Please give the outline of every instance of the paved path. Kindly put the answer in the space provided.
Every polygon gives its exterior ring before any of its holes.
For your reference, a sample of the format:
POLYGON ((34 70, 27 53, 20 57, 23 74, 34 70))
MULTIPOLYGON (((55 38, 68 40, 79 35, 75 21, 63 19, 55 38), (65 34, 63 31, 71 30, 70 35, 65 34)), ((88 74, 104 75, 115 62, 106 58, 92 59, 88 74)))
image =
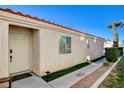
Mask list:
POLYGON ((47 83, 42 79, 40 77, 34 76, 33 76, 23 79, 12 82, 12 88, 49 88, 51 87, 47 84, 49 83, 47 83))
POLYGON ((98 62, 92 64, 80 69, 68 74, 64 76, 49 82, 49 85, 55 88, 68 88, 72 86, 74 84, 88 75, 96 70, 102 66, 104 61, 105 61, 105 59, 101 59, 103 60, 99 60, 98 62))
POLYGON ((105 60, 106 59, 103 59, 97 62, 92 64, 80 69, 68 74, 61 77, 52 81, 47 83, 48 82, 46 82, 42 79, 39 77, 33 75, 33 76, 23 79, 12 82, 12 88, 51 88, 49 87, 57 88, 68 88, 72 86, 74 84, 85 77, 99 68, 100 68, 105 60))

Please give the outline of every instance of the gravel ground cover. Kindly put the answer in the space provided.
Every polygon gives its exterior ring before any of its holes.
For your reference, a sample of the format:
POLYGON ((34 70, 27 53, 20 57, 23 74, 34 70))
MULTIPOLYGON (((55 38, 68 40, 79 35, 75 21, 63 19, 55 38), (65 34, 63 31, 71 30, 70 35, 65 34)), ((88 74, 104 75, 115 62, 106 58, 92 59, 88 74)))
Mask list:
POLYGON ((113 63, 111 65, 107 66, 102 66, 102 67, 98 69, 94 72, 90 74, 76 83, 70 87, 73 88, 88 88, 92 86, 105 72, 111 67, 113 63))
POLYGON ((124 57, 123 57, 116 66, 106 79, 100 84, 99 88, 124 88, 124 57))

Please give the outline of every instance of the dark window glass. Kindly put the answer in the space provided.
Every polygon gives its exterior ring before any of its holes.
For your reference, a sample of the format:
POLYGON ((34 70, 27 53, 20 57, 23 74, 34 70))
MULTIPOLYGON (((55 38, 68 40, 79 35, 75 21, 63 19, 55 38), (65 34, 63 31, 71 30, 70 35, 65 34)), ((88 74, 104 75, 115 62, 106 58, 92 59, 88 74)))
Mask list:
POLYGON ((66 43, 65 47, 66 53, 71 53, 71 37, 66 37, 66 43))
POLYGON ((90 47, 90 43, 88 39, 87 41, 87 47, 89 50, 90 47))
POLYGON ((59 42, 59 52, 60 54, 64 54, 65 52, 65 48, 66 38, 63 36, 61 36, 59 42))
POLYGON ((59 42, 59 53, 62 54, 71 53, 71 37, 61 36, 59 42))

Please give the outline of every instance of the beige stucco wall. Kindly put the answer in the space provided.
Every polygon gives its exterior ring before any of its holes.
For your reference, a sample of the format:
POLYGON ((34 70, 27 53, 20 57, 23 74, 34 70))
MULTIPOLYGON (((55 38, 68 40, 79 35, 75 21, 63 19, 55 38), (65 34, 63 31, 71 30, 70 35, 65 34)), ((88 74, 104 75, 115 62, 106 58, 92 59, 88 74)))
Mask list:
MULTIPOLYGON (((30 63, 31 68, 30 70, 35 72, 36 74, 41 75, 41 76, 46 74, 46 71, 54 72, 56 71, 70 67, 80 63, 86 62, 86 60, 87 56, 91 56, 91 59, 94 59, 101 56, 103 53, 103 42, 101 39, 97 38, 95 43, 94 38, 95 37, 88 36, 84 34, 66 31, 67 30, 58 30, 56 31, 48 29, 43 28, 39 30, 31 30, 32 32, 32 60, 30 63), (71 54, 59 54, 59 37, 62 35, 70 36, 72 41, 71 42, 71 54), (89 40, 90 46, 90 47, 88 50, 87 45, 87 40, 89 40), (84 37, 84 39, 80 41, 80 37, 84 37)), ((8 23, 4 22, 1 25, 1 30, 3 26, 4 30, 4 32, 0 32, 1 37, 0 39, 2 40, 0 41, 5 40, 4 44, 1 43, 1 49, 3 45, 4 45, 3 49, 4 48, 7 48, 7 52, 5 54, 7 58, 8 56, 8 23), (5 34, 4 36, 2 35, 5 34)), ((5 77, 5 76, 9 75, 9 65, 8 58, 4 59, 4 57, 0 59, 6 61, 6 65, 4 62, 4 64, 0 62, 0 64, 4 65, 7 69, 4 68, 4 73, 3 73, 2 71, 0 75, 5 77), (4 75, 2 74, 6 74, 4 75)), ((13 29, 11 26, 11 30, 15 31, 15 29, 18 31, 28 31, 29 29, 21 27, 15 27, 14 25, 13 29)), ((0 51, 1 53, 2 55, 2 51, 0 51)), ((1 31, 3 31, 2 29, 1 31)))
POLYGON ((84 36, 85 36, 84 39, 85 38, 84 40, 80 40, 80 38, 82 35, 83 34, 79 33, 71 33, 65 30, 61 31, 57 31, 44 29, 42 35, 43 39, 42 40, 42 53, 43 59, 41 60, 43 60, 41 64, 41 75, 44 75, 46 71, 54 72, 56 71, 70 67, 80 63, 86 62, 86 60, 87 56, 91 56, 92 60, 93 59, 100 57, 102 54, 103 56, 103 41, 98 39, 97 38, 95 43, 94 38, 95 37, 87 37, 87 36, 83 35, 84 36), (59 37, 62 35, 70 36, 71 38, 71 54, 59 54, 59 37), (88 50, 87 47, 86 40, 89 40, 90 42, 90 47, 88 50))
POLYGON ((34 30, 33 33, 32 42, 33 42, 32 46, 33 48, 32 52, 33 56, 33 60, 31 66, 31 70, 37 74, 38 75, 40 75, 40 63, 42 63, 42 61, 40 61, 40 56, 41 58, 40 53, 40 48, 39 44, 40 46, 39 32, 40 31, 34 30))
MULTIPOLYGON (((9 77, 9 70, 8 55, 8 27, 9 27, 7 22, 1 21, 0 22, 0 80, 2 78, 9 77)), ((8 83, 0 83, 0 87, 8 87, 8 83)))
POLYGON ((85 39, 90 41, 90 47, 91 48, 87 49, 87 55, 91 56, 91 59, 94 59, 99 57, 103 55, 103 47, 104 41, 99 39, 96 39, 96 42, 93 37, 91 38, 87 38, 85 39))
POLYGON ((67 30, 67 29, 52 25, 38 21, 32 19, 19 16, 13 14, 0 11, 0 20, 3 22, 0 22, 0 65, 2 68, 0 67, 0 77, 5 77, 9 75, 9 71, 8 52, 8 24, 16 25, 29 28, 36 29, 38 30, 33 30, 33 34, 32 39, 33 43, 32 48, 33 46, 33 60, 31 68, 33 71, 39 75, 45 75, 45 72, 48 71, 52 72, 67 68, 86 61, 86 57, 90 55, 92 59, 99 57, 103 54, 103 40, 98 38, 97 38, 95 43, 94 41, 94 37, 92 36, 87 36, 83 33, 73 32, 75 31, 67 30), (59 38, 61 35, 65 35, 70 36, 72 41, 71 50, 71 54, 59 54, 59 38), (89 39, 90 43, 90 47, 91 48, 87 49, 86 40, 88 40, 89 39), (84 36, 84 40, 80 40, 80 36, 81 37, 84 36))
POLYGON ((104 43, 104 48, 108 48, 113 46, 113 42, 108 40, 107 39, 104 43))
POLYGON ((8 56, 8 29, 9 27, 7 22, 1 21, 0 22, 0 78, 9 77, 9 69, 8 56))

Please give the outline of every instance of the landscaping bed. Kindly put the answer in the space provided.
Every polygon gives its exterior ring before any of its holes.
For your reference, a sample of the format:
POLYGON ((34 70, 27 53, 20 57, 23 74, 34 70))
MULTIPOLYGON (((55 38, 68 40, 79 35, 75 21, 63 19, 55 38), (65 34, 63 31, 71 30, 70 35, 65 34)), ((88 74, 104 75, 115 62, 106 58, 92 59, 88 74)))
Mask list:
POLYGON ((99 88, 124 88, 124 57, 123 57, 114 69, 106 79, 100 84, 99 88))
POLYGON ((92 86, 105 72, 114 64, 112 63, 108 66, 103 66, 95 71, 95 72, 92 73, 87 76, 73 85, 72 84, 71 88, 88 88, 92 86))
POLYGON ((44 76, 42 76, 42 80, 43 79, 47 82, 51 81, 65 75, 72 72, 84 67, 89 65, 95 62, 104 58, 104 56, 102 56, 96 59, 92 60, 91 59, 91 63, 87 62, 79 64, 69 68, 55 72, 49 74, 44 76))

